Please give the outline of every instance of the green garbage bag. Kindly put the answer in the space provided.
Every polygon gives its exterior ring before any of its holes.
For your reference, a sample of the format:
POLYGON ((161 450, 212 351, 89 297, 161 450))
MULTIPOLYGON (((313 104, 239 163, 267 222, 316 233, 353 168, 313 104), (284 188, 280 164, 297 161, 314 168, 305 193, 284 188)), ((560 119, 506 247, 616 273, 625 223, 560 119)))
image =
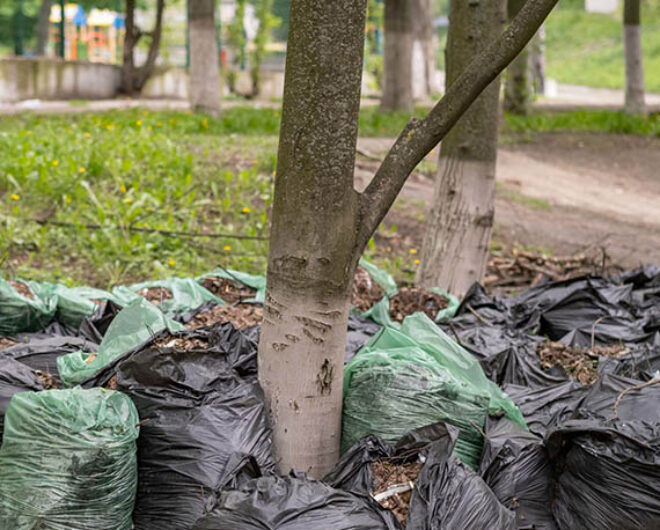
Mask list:
POLYGON ((344 381, 344 401, 342 447, 344 451, 366 434, 375 434, 387 442, 394 443, 410 430, 441 421, 457 426, 460 430, 455 450, 460 458, 475 470, 478 466, 483 444, 482 434, 487 416, 505 414, 521 426, 526 427, 522 414, 509 398, 493 383, 488 380, 475 359, 447 336, 423 312, 405 318, 400 331, 386 327, 366 345, 345 368, 344 381))
POLYGON ((200 285, 205 279, 211 277, 240 282, 244 285, 256 291, 255 295, 253 299, 244 300, 245 303, 264 303, 265 299, 266 285, 266 277, 262 275, 254 275, 230 269, 217 268, 195 279, 200 285))
POLYGON ((31 298, 20 293, 7 281, 0 278, 0 336, 16 333, 40 331, 52 321, 55 315, 57 307, 57 298, 52 288, 45 284, 39 284, 38 282, 20 281, 27 286, 34 296, 31 298))
POLYGON ((110 292, 86 286, 70 287, 60 284, 49 284, 57 297, 56 321, 78 328, 85 318, 92 316, 99 306, 94 300, 101 301, 106 301, 110 300, 120 305, 125 305, 126 301, 113 296, 110 292))
POLYGON ((137 487, 136 440, 138 436, 138 414, 130 398, 118 392, 98 388, 90 389, 73 389, 18 393, 12 399, 6 415, 2 446, 0 450, 0 528, 10 530, 132 530, 131 518, 137 487))
POLYGON ((57 357, 57 365, 60 376, 64 384, 71 386, 80 383, 114 361, 122 355, 138 347, 160 332, 166 329, 172 332, 183 331, 185 327, 169 318, 155 306, 143 298, 138 296, 135 300, 122 309, 113 320, 105 334, 96 354, 91 354, 79 351, 57 357))
POLYGON ((121 286, 114 288, 112 292, 118 299, 130 302, 138 298, 143 298, 137 292, 144 289, 157 288, 161 288, 169 290, 173 294, 171 298, 164 299, 156 304, 162 312, 169 316, 175 316, 196 309, 207 302, 223 303, 224 302, 209 291, 200 285, 192 278, 169 278, 164 280, 144 282, 135 284, 128 286, 121 286))
POLYGON ((394 279, 390 274, 363 258, 360 258, 359 265, 367 271, 371 277, 382 289, 386 296, 392 296, 397 293, 398 288, 394 279))

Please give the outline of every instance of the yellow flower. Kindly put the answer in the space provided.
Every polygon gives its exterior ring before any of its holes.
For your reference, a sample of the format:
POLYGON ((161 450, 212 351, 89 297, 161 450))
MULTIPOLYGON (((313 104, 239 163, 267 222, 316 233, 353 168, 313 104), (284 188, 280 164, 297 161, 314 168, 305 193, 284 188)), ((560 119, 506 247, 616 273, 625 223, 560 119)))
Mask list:
POLYGON ((131 204, 133 201, 133 199, 129 197, 125 198, 123 202, 126 204, 131 204))
POLYGON ((73 132, 73 131, 72 129, 68 129, 67 133, 70 134, 74 133, 73 132))
POLYGON ((388 252, 392 251, 392 247, 391 246, 387 246, 389 247, 386 247, 386 249, 388 252))
POLYGON ((151 131, 152 129, 151 125, 150 127, 149 125, 147 128, 147 131, 151 131))
POLYGON ((250 211, 251 211, 249 207, 244 207, 242 210, 243 213, 250 213, 250 211))
POLYGON ((207 119, 205 117, 202 121, 202 126, 207 129, 209 128, 209 124, 207 119))
POLYGON ((81 174, 86 172, 86 169, 83 167, 79 167, 78 170, 79 174, 80 172, 81 174))
POLYGON ((10 196, 12 200, 17 201, 21 198, 20 197, 18 194, 11 194, 11 196, 10 196))
POLYGON ((126 189, 125 185, 122 184, 119 188, 122 193, 126 193, 127 189, 126 189))
POLYGON ((91 137, 91 133, 90 132, 86 132, 85 131, 84 136, 88 138, 91 137))
POLYGON ((53 166, 57 167, 59 165, 59 161, 57 160, 53 160, 52 163, 53 166))
POLYGON ((419 265, 420 261, 419 259, 415 259, 414 262, 415 265, 419 265))
POLYGON ((161 125, 162 127, 162 122, 158 121, 156 124, 156 126, 160 127, 161 125))
POLYGON ((26 130, 26 135, 32 135, 32 131, 28 130, 27 132, 26 130))
POLYGON ((65 195, 65 201, 68 205, 69 204, 72 202, 72 198, 67 195, 65 195))
POLYGON ((232 248, 228 245, 226 246, 224 246, 224 251, 230 251, 231 249, 232 248))
POLYGON ((114 126, 114 124, 108 124, 106 127, 106 129, 110 131, 111 130, 113 130, 114 126))
POLYGON ((142 126, 142 121, 140 120, 138 120, 135 122, 138 127, 142 126))
POLYGON ((175 260, 173 259, 171 259, 168 261, 168 265, 172 267, 173 266, 175 265, 175 260))
POLYGON ((412 249, 409 249, 409 253, 413 255, 417 254, 418 250, 414 248, 410 248, 412 249))

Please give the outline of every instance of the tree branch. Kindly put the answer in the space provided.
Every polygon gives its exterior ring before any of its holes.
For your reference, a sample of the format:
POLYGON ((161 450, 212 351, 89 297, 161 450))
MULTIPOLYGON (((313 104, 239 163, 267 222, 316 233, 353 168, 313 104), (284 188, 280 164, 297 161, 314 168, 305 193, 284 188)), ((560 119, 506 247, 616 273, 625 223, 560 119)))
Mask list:
POLYGON ((372 180, 360 197, 360 210, 359 243, 364 247, 393 203, 408 177, 419 163, 446 135, 486 87, 512 62, 534 35, 559 0, 528 0, 503 34, 492 44, 476 57, 449 88, 444 96, 423 120, 412 119, 391 148, 372 180))

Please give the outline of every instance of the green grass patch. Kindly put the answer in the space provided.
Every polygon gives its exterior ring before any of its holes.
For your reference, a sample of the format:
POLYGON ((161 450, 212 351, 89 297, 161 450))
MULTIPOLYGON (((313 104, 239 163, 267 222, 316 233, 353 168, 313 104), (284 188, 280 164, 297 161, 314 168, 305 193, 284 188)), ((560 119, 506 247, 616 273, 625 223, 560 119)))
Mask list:
POLYGON ((498 181, 496 184, 496 190, 498 195, 508 201, 525 206, 533 210, 548 211, 552 209, 552 206, 550 202, 541 198, 531 197, 523 194, 519 191, 509 186, 503 184, 498 181))
POLYGON ((582 132, 628 134, 660 137, 660 116, 656 114, 647 117, 639 116, 632 116, 616 111, 601 111, 580 110, 564 112, 535 112, 527 116, 518 116, 507 114, 505 117, 503 133, 526 134, 544 132, 582 132))
MULTIPOLYGON (((622 13, 608 14, 585 13, 583 2, 570 2, 555 9, 546 21, 546 46, 547 76, 563 83, 608 88, 622 89, 624 85, 624 59, 622 13)), ((642 4, 642 41, 644 58, 646 89, 652 92, 660 92, 660 2, 656 0, 648 0, 642 4)))

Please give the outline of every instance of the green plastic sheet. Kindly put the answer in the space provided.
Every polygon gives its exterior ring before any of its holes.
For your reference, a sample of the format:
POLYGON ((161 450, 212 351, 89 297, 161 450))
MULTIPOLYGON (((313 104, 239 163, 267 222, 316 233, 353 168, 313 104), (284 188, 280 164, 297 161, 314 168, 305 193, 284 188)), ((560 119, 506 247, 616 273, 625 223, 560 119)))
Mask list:
POLYGON ((50 284, 57 298, 57 304, 56 319, 60 322, 78 328, 85 318, 92 316, 99 306, 93 300, 106 301, 110 300, 120 305, 125 305, 126 301, 113 296, 110 292, 86 286, 70 287, 60 284, 50 284))
POLYGON ((7 281, 0 278, 0 336, 23 332, 39 331, 49 324, 54 318, 57 308, 57 297, 51 287, 34 282, 26 281, 20 281, 28 286, 34 295, 34 299, 22 295, 7 281))
POLYGON ((138 347, 166 328, 171 332, 183 331, 185 327, 166 316, 157 307, 138 295, 137 298, 120 311, 109 326, 96 354, 90 354, 83 352, 75 352, 58 357, 57 361, 58 371, 63 382, 67 385, 72 386, 80 383, 114 361, 122 355, 138 347))
POLYGON ((136 440, 139 432, 137 411, 130 398, 121 393, 98 388, 86 390, 74 389, 18 393, 12 399, 6 415, 2 447, 0 451, 0 528, 8 530, 129 530, 133 527, 131 518, 137 486, 136 440))
POLYGON ((398 287, 394 279, 390 274, 363 258, 359 259, 359 265, 367 271, 371 277, 381 288, 384 292, 386 296, 394 296, 398 290, 398 287))
POLYGON ((460 430, 455 452, 467 464, 477 469, 483 445, 482 435, 487 415, 505 415, 526 429, 522 415, 511 399, 486 377, 477 361, 444 333, 423 312, 405 318, 400 330, 385 328, 366 345, 345 368, 342 449, 346 450, 354 443, 367 434, 374 434, 393 444, 410 430, 441 421, 457 426, 460 430))
POLYGON ((161 311, 167 315, 174 316, 196 309, 207 302, 223 303, 223 301, 204 288, 192 278, 170 278, 162 280, 138 283, 128 286, 120 286, 113 289, 112 294, 125 302, 131 302, 142 297, 136 293, 144 289, 155 288, 164 288, 169 290, 172 294, 172 298, 164 300, 157 304, 161 311))
POLYGON ((253 275, 230 269, 217 268, 206 274, 200 276, 195 280, 199 283, 202 283, 205 278, 212 277, 236 281, 256 291, 254 299, 245 300, 244 303, 264 303, 265 299, 266 285, 266 277, 262 275, 253 275))

